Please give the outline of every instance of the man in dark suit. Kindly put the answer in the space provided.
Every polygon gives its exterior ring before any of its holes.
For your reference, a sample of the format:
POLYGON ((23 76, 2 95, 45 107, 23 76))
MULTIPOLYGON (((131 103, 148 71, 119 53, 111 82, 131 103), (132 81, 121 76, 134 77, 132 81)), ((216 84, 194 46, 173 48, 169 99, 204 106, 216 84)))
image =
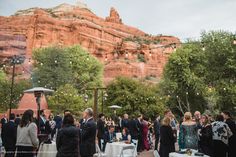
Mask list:
POLYGON ((44 110, 40 110, 39 127, 40 125, 39 130, 40 128, 40 133, 42 134, 46 134, 46 118, 44 112, 44 110))
POLYGON ((138 138, 138 142, 137 151, 140 152, 143 150, 143 139, 142 134, 143 128, 142 124, 143 116, 141 113, 137 119, 137 124, 139 131, 138 138))
POLYGON ((129 122, 129 127, 128 125, 129 132, 131 136, 131 139, 138 140, 139 130, 137 122, 137 120, 133 117, 129 122))
POLYGON ((129 125, 129 119, 128 114, 124 114, 123 118, 121 122, 121 129, 126 128, 128 129, 129 125))
POLYGON ((93 154, 96 153, 96 146, 95 142, 96 138, 96 127, 97 127, 95 122, 93 118, 93 110, 91 108, 87 108, 83 113, 83 119, 85 119, 84 125, 81 126, 80 141, 80 151, 81 157, 93 157, 93 154))
POLYGON ((102 140, 105 132, 105 118, 104 114, 99 114, 99 118, 97 122, 97 135, 99 147, 101 149, 102 148, 101 145, 101 138, 102 140))
POLYGON ((3 146, 4 146, 6 150, 6 154, 5 157, 14 157, 16 146, 15 147, 16 143, 16 134, 17 128, 14 121, 15 119, 15 115, 12 113, 10 116, 10 121, 8 122, 4 125, 3 124, 1 136, 3 144, 3 146))
POLYGON ((15 120, 15 124, 18 126, 20 123, 21 119, 19 114, 17 114, 15 120))
POLYGON ((155 150, 159 151, 158 150, 158 145, 160 137, 160 116, 157 116, 156 120, 154 122, 154 128, 155 142, 155 150))
POLYGON ((55 128, 58 130, 62 127, 62 118, 59 113, 54 117, 54 122, 55 120, 56 124, 55 128))
POLYGON ((112 124, 110 127, 109 125, 109 130, 106 132, 105 133, 103 139, 104 137, 104 142, 103 151, 105 151, 106 144, 109 142, 113 142, 113 138, 114 140, 116 138, 115 129, 115 128, 112 124))

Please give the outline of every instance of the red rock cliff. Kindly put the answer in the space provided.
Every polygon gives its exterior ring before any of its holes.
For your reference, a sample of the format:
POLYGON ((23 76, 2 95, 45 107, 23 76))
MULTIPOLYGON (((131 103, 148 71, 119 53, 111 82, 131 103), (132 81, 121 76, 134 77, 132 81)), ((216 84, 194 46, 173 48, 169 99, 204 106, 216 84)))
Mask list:
MULTIPOLYGON (((0 59, 4 59, 15 54, 22 54, 29 58, 31 57, 33 49, 54 44, 65 45, 70 45, 79 44, 104 63, 104 82, 106 83, 120 75, 131 77, 151 79, 156 81, 160 78, 164 66, 167 61, 169 55, 174 49, 174 44, 178 44, 180 43, 179 39, 171 36, 151 36, 138 29, 122 24, 122 21, 117 11, 111 7, 110 16, 104 19, 97 16, 86 7, 86 5, 80 5, 74 6, 66 4, 61 5, 50 9, 33 8, 19 11, 14 15, 7 17, 0 16, 0 59)), ((24 67, 31 68, 27 60, 23 65, 24 67)), ((18 66, 18 74, 22 71, 22 66, 18 66)), ((28 77, 25 73, 23 77, 28 77)))

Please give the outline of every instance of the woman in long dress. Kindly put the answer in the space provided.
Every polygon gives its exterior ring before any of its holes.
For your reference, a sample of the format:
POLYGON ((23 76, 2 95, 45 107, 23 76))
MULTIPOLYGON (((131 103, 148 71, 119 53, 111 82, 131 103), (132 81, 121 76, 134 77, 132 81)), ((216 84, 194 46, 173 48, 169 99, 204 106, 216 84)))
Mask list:
POLYGON ((175 139, 172 128, 170 122, 171 124, 171 121, 169 117, 165 117, 162 121, 162 126, 160 128, 160 157, 169 157, 169 153, 174 152, 175 150, 175 139))
POLYGON ((148 140, 148 130, 149 132, 148 122, 146 118, 144 118, 142 124, 143 130, 142 130, 143 144, 143 148, 147 150, 147 152, 150 148, 148 140))
POLYGON ((198 128, 196 122, 195 123, 192 119, 192 114, 190 112, 186 112, 184 115, 184 120, 180 126, 179 141, 179 145, 180 149, 193 149, 197 150, 198 148, 198 128))

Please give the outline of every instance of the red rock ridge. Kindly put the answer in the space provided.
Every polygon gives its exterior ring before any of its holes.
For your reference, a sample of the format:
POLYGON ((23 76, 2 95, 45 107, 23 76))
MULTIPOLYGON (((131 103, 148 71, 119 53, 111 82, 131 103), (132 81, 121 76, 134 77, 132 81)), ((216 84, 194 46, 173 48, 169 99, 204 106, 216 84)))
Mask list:
MULTIPOLYGON (((50 9, 33 8, 22 11, 18 11, 15 15, 7 17, 0 16, 0 58, 3 59, 14 54, 22 54, 29 58, 31 57, 33 48, 43 47, 55 44, 68 46, 71 45, 79 44, 104 63, 104 82, 107 83, 116 77, 121 75, 130 77, 145 78, 149 80, 152 78, 156 81, 160 78, 164 66, 168 59, 170 53, 172 53, 174 48, 174 43, 181 44, 178 38, 170 36, 151 36, 136 28, 122 24, 122 21, 117 11, 111 7, 110 16, 105 19, 98 17, 85 6, 74 6, 66 4, 61 5, 50 9)), ((30 66, 27 61, 22 65, 30 70, 30 66)), ((18 72, 20 74, 22 70, 19 65, 18 72)), ((25 74, 24 73, 23 78, 30 77, 25 74)))

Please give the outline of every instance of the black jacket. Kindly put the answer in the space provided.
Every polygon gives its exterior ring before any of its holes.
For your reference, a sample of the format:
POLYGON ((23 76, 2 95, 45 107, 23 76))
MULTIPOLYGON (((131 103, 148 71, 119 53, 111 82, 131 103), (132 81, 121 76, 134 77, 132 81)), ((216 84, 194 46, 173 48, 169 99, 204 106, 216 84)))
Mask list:
POLYGON ((113 131, 113 134, 110 134, 108 130, 107 133, 106 131, 103 137, 104 141, 104 143, 111 142, 112 142, 115 137, 116 139, 116 135, 113 131))
POLYGON ((105 131, 105 122, 100 119, 97 121, 97 137, 101 139, 103 138, 105 131))
POLYGON ((1 136, 2 138, 3 146, 8 149, 11 148, 15 148, 16 142, 17 127, 15 123, 11 121, 7 122, 4 126, 3 124, 1 136))
POLYGON ((133 119, 129 121, 129 128, 128 126, 129 132, 130 134, 132 139, 138 139, 139 131, 138 125, 136 120, 134 119, 133 119))
POLYGON ((20 124, 21 120, 21 118, 17 117, 15 120, 15 124, 18 126, 20 124))
POLYGON ((39 127, 40 130, 41 135, 42 134, 46 134, 46 121, 43 120, 41 116, 40 116, 39 121, 40 129, 39 127))
POLYGON ((93 155, 96 151, 96 146, 95 142, 96 136, 96 124, 94 120, 93 119, 89 119, 88 121, 84 123, 81 127, 81 131, 80 136, 81 136, 80 141, 80 148, 81 152, 80 153, 82 157, 87 156, 93 156, 93 155))
POLYGON ((79 129, 74 126, 66 126, 62 128, 58 131, 56 142, 57 152, 57 157, 78 157, 80 156, 79 149, 79 129))
POLYGON ((121 128, 124 129, 122 128, 127 128, 128 130, 129 126, 129 120, 127 119, 122 119, 121 124, 121 128))
POLYGON ((57 114, 54 118, 55 123, 56 121, 56 126, 55 127, 56 129, 60 129, 62 124, 62 117, 61 117, 58 115, 57 114))
POLYGON ((169 153, 175 151, 175 144, 174 146, 175 141, 175 137, 173 136, 173 132, 171 126, 161 126, 160 129, 160 156, 163 157, 169 157, 169 153))
POLYGON ((236 136, 236 123, 230 118, 228 119, 224 122, 228 125, 234 136, 236 136))
POLYGON ((210 125, 205 125, 207 126, 202 126, 202 129, 200 131, 200 137, 199 135, 200 139, 199 144, 200 150, 201 152, 207 155, 212 156, 213 150, 213 142, 212 135, 213 137, 212 126, 210 125))
POLYGON ((160 133, 160 121, 159 120, 155 120, 154 123, 154 133, 156 138, 159 137, 160 133))

